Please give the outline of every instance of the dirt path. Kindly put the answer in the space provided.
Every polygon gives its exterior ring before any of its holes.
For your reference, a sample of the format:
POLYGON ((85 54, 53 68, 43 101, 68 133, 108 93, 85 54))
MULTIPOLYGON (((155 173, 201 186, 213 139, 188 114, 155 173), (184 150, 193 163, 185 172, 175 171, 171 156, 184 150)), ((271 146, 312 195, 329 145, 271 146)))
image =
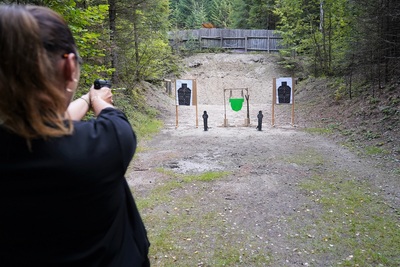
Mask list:
POLYGON ((179 107, 179 124, 176 128, 175 106, 172 99, 154 100, 158 103, 171 103, 165 106, 165 128, 151 140, 140 144, 142 148, 135 158, 132 170, 126 177, 132 186, 136 200, 149 199, 155 190, 175 181, 180 185, 168 190, 166 200, 154 200, 156 204, 143 208, 142 213, 149 232, 153 251, 151 258, 153 266, 337 266, 347 262, 351 265, 353 252, 350 247, 336 247, 335 240, 327 238, 326 228, 321 226, 323 208, 318 200, 322 193, 314 192, 305 185, 314 177, 322 177, 327 184, 340 184, 350 180, 358 186, 367 188, 373 195, 384 198, 390 208, 399 205, 398 178, 379 168, 375 162, 359 158, 344 148, 321 136, 309 134, 301 130, 301 125, 290 126, 290 109, 283 108, 277 111, 277 126, 271 127, 271 96, 272 78, 281 75, 274 66, 274 58, 267 55, 233 55, 229 60, 227 55, 204 55, 188 59, 187 64, 194 66, 185 78, 196 78, 198 82, 198 127, 196 128, 196 107, 179 107), (251 87, 258 90, 251 90, 251 126, 243 127, 246 110, 236 112, 226 110, 230 127, 222 127, 224 121, 223 88, 251 87), (206 172, 227 172, 223 177, 209 182, 195 180, 185 181, 184 175, 199 175, 206 172), (162 229, 169 231, 167 237, 173 240, 166 250, 157 240, 161 233, 162 229), (264 112, 263 130, 258 132, 255 128, 258 109, 264 112), (204 109, 209 113, 209 131, 203 131, 201 115, 204 109), (223 258, 226 264, 218 263, 216 259, 223 258), (228 254, 237 260, 230 263, 228 254), (173 224, 171 218, 177 219, 173 224))

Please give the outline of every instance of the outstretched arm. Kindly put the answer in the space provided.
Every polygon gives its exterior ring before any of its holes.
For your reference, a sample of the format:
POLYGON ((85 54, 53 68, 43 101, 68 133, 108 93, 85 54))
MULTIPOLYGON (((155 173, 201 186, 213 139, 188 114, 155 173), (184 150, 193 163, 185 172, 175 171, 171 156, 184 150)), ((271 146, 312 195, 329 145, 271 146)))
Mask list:
POLYGON ((90 107, 90 98, 89 93, 88 93, 76 99, 70 103, 68 107, 67 112, 69 116, 72 120, 81 120, 86 114, 89 111, 90 107))
POLYGON ((72 120, 81 120, 91 108, 96 116, 105 108, 109 107, 113 107, 112 93, 110 88, 106 87, 97 90, 92 86, 89 93, 83 95, 70 103, 67 110, 67 113, 72 120))

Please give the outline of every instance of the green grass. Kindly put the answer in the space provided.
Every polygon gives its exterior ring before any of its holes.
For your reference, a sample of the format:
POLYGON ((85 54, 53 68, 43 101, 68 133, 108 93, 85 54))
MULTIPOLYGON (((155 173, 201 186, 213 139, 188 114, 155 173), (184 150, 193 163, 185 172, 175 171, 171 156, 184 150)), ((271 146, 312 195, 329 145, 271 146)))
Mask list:
POLYGON ((292 155, 283 159, 284 161, 297 164, 298 165, 306 165, 310 167, 315 167, 322 166, 325 162, 323 156, 314 149, 308 149, 300 152, 296 155, 292 155))
POLYGON ((329 134, 333 133, 333 129, 331 128, 306 128, 305 131, 309 133, 316 134, 329 134))
POLYGON ((380 147, 374 146, 366 146, 364 149, 366 155, 385 155, 390 153, 386 150, 380 147))
POLYGON ((159 120, 152 116, 147 115, 149 114, 142 113, 136 112, 138 113, 133 113, 129 118, 130 121, 134 129, 138 139, 141 140, 147 140, 149 139, 157 133, 158 133, 163 126, 163 122, 159 120))
POLYGON ((248 237, 253 233, 247 233, 241 229, 233 230, 223 214, 218 210, 213 210, 206 206, 201 206, 201 199, 207 196, 209 188, 206 184, 223 178, 229 175, 229 172, 208 172, 187 175, 176 173, 170 170, 160 168, 156 170, 166 176, 161 185, 155 187, 147 197, 138 199, 137 204, 142 213, 143 218, 148 229, 148 235, 151 242, 150 252, 152 265, 159 266, 241 266, 245 263, 251 266, 267 266, 271 259, 271 255, 261 250, 251 248, 257 246, 254 240, 248 237), (188 187, 196 186, 197 190, 184 190, 188 187))
POLYGON ((157 118, 159 111, 151 107, 145 105, 146 102, 143 94, 139 94, 136 90, 132 90, 131 95, 123 93, 115 94, 114 97, 114 102, 116 107, 124 112, 128 118, 137 136, 138 140, 147 140, 149 139, 161 130, 163 126, 163 122, 157 118))
MULTIPOLYGON (((336 263, 329 266, 399 266, 400 260, 400 211, 390 207, 380 195, 380 191, 374 191, 366 179, 358 178, 351 171, 339 170, 333 172, 318 168, 329 163, 316 150, 308 149, 296 155, 284 158, 288 162, 310 167, 311 176, 299 184, 299 188, 310 200, 314 204, 309 204, 304 208, 309 214, 297 213, 290 220, 297 232, 294 236, 300 245, 299 251, 312 251, 313 256, 320 259, 336 257, 336 263), (310 223, 305 225, 296 222, 312 219, 310 223)), ((373 149, 379 153, 383 152, 373 149)))
POLYGON ((143 198, 137 201, 137 204, 140 209, 153 208, 158 205, 171 201, 172 197, 169 193, 174 190, 182 188, 184 184, 196 182, 210 182, 227 176, 230 172, 206 172, 198 174, 190 174, 188 175, 176 173, 171 170, 167 170, 162 168, 159 168, 155 171, 165 174, 168 178, 165 179, 162 184, 154 188, 147 198, 143 198))
POLYGON ((206 182, 210 182, 226 176, 230 173, 228 172, 207 172, 203 173, 194 175, 184 175, 182 179, 186 182, 192 182, 199 181, 206 182))
POLYGON ((310 199, 318 205, 320 209, 315 216, 314 224, 299 230, 303 236, 312 231, 317 233, 308 244, 317 254, 336 255, 343 255, 342 259, 337 261, 336 266, 399 266, 400 260, 400 234, 399 213, 390 208, 381 197, 369 187, 368 183, 351 179, 348 173, 330 173, 323 176, 315 175, 300 185, 310 199))

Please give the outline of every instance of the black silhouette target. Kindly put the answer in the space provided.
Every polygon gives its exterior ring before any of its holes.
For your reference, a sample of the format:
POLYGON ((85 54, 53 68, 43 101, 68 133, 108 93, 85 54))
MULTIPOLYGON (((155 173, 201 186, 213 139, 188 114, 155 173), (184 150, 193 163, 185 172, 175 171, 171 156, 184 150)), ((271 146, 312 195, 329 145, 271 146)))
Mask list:
POLYGON ((292 104, 293 100, 292 80, 291 78, 278 78, 280 79, 276 79, 276 104, 292 104))
POLYGON ((192 80, 178 80, 176 86, 176 99, 177 105, 190 106, 192 105, 193 84, 192 81, 192 80))

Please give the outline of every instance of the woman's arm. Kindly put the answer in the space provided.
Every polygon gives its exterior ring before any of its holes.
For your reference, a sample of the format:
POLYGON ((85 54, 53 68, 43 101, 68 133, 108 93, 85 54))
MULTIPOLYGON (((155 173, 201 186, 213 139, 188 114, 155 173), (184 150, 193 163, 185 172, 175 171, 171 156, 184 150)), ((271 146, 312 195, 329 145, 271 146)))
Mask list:
POLYGON ((92 86, 89 93, 83 95, 70 103, 68 107, 67 112, 70 118, 77 121, 81 120, 91 108, 94 112, 96 116, 105 108, 109 107, 113 107, 112 93, 110 88, 104 87, 100 89, 96 89, 92 86))
POLYGON ((89 93, 88 93, 78 98, 70 103, 68 107, 67 112, 69 116, 72 120, 81 120, 89 110, 90 108, 90 98, 89 93))

